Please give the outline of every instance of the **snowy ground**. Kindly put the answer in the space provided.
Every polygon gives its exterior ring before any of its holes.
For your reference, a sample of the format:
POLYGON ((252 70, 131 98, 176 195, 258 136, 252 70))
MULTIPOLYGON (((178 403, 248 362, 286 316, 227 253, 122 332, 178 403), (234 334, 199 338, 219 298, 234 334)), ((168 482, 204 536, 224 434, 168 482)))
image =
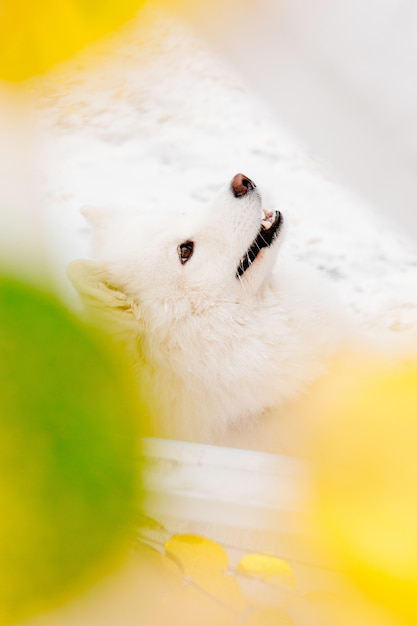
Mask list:
POLYGON ((357 313, 365 326, 417 333, 417 247, 374 207, 340 185, 328 168, 285 127, 251 89, 250 77, 236 75, 190 27, 150 5, 143 14, 114 37, 94 47, 90 56, 82 55, 34 87, 37 124, 41 134, 41 154, 39 164, 49 253, 55 269, 56 282, 62 293, 71 292, 65 277, 65 266, 71 259, 88 255, 88 230, 79 214, 79 208, 86 204, 161 212, 198 204, 207 200, 238 171, 243 171, 263 189, 267 206, 280 207, 290 227, 286 245, 308 263, 328 273, 342 297, 357 313))

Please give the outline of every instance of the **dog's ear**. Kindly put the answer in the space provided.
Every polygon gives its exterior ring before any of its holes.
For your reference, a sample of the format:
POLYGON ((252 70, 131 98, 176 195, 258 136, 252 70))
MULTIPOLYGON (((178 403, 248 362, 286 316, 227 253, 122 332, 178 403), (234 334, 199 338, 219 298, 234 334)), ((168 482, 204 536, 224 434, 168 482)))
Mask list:
POLYGON ((111 283, 106 266, 102 263, 90 260, 76 260, 69 264, 67 271, 68 277, 79 294, 87 312, 94 322, 107 329, 111 329, 113 335, 117 330, 120 334, 140 322, 140 318, 137 305, 124 293, 111 283))

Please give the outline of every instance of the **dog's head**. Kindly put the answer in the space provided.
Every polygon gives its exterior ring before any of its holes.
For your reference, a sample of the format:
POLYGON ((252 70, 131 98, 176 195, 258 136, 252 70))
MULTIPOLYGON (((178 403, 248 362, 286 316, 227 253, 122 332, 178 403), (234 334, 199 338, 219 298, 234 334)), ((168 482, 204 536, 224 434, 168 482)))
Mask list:
POLYGON ((257 293, 269 277, 274 264, 283 221, 281 212, 264 209, 256 184, 242 174, 238 174, 219 193, 207 207, 192 214, 157 216, 147 214, 125 215, 90 208, 83 211, 93 229, 95 258, 107 269, 109 283, 148 310, 157 319, 165 310, 178 319, 189 311, 194 313, 221 302, 238 302, 257 293))

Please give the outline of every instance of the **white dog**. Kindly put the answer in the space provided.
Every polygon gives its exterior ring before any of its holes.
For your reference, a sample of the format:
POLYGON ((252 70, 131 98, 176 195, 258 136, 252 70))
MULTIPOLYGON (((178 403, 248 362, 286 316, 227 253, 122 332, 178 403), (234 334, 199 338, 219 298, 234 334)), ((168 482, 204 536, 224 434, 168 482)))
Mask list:
POLYGON ((158 436, 228 445, 240 445, 293 453, 296 449, 296 433, 303 426, 294 424, 293 403, 309 386, 324 373, 347 336, 339 310, 331 304, 327 290, 313 273, 283 255, 277 260, 286 218, 280 212, 264 208, 257 186, 243 174, 237 174, 205 210, 186 215, 158 218, 141 215, 126 215, 90 209, 84 211, 94 233, 94 261, 76 261, 70 267, 70 276, 89 309, 94 309, 122 339, 136 369, 141 392, 147 400, 152 421, 151 433, 158 436))

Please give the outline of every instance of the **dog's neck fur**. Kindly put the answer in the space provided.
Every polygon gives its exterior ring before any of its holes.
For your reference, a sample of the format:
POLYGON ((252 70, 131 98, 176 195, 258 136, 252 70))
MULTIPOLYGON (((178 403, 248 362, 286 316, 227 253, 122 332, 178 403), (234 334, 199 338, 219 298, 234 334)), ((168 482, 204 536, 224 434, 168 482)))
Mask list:
POLYGON ((210 308, 210 316, 202 315, 195 304, 183 315, 171 313, 175 320, 175 333, 171 324, 164 326, 159 319, 147 318, 146 308, 138 304, 135 309, 141 312, 134 331, 126 334, 127 347, 135 367, 142 393, 147 399, 151 416, 150 434, 178 439, 230 444, 258 418, 272 407, 278 410, 302 392, 305 387, 324 373, 334 347, 334 337, 320 311, 319 299, 311 300, 307 308, 304 293, 302 303, 295 301, 300 297, 292 285, 297 279, 293 271, 280 266, 280 276, 271 278, 257 297, 243 298, 241 302, 223 301, 207 301, 205 306, 210 308))

